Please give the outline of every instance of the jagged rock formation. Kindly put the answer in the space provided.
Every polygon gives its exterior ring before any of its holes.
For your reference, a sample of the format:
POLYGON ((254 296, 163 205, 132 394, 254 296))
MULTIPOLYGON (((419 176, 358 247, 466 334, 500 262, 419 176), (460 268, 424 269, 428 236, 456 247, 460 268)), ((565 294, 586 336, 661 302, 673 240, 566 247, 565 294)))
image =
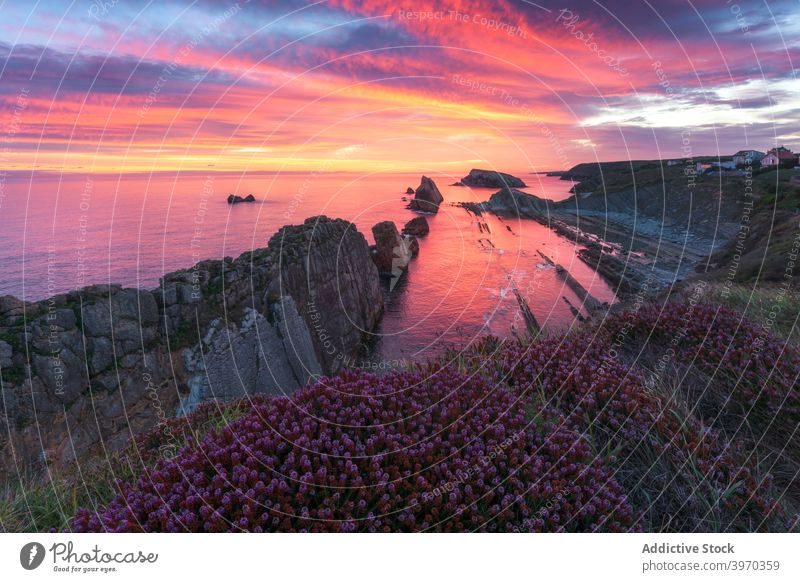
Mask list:
POLYGON ((697 188, 688 188, 679 170, 673 170, 681 177, 673 176, 668 193, 663 183, 659 186, 647 185, 627 189, 624 176, 606 176, 608 182, 622 185, 620 190, 577 195, 556 203, 512 188, 502 188, 483 203, 461 203, 462 207, 478 215, 483 211, 489 211, 499 216, 529 218, 540 222, 566 238, 585 247, 577 253, 580 258, 613 285, 618 294, 636 293, 644 281, 651 280, 650 288, 657 289, 689 275, 702 260, 706 259, 713 249, 723 246, 734 235, 737 224, 735 188, 728 188, 720 198, 717 186, 712 190, 708 184, 698 184, 697 188), (680 179, 683 184, 679 187, 674 183, 680 179))
POLYGON ((526 326, 526 329, 529 336, 534 337, 541 331, 540 325, 536 319, 527 302, 520 292, 513 280, 510 283, 513 292, 518 303, 519 309, 526 326))
POLYGON ((588 292, 582 284, 575 279, 568 270, 559 264, 556 267, 556 271, 559 276, 576 295, 581 300, 584 307, 588 310, 595 310, 600 308, 604 305, 588 292))
POLYGON ((15 473, 45 460, 59 464, 71 462, 102 442, 111 451, 122 447, 133 433, 153 426, 164 411, 173 410, 177 401, 177 391, 170 384, 172 366, 164 338, 156 300, 152 292, 105 285, 97 285, 35 303, 22 302, 9 296, 0 299, 0 334, 13 353, 2 362, 2 396, 0 406, 0 472, 15 473))
POLYGON ((383 312, 383 297, 378 272, 372 259, 366 238, 348 221, 321 216, 307 219, 303 225, 282 227, 270 240, 269 247, 275 262, 275 276, 269 286, 269 293, 276 298, 287 295, 293 298, 299 313, 310 329, 319 361, 325 373, 335 373, 346 367, 356 353, 364 349, 383 312))
POLYGON ((580 322, 585 322, 586 320, 584 316, 583 316, 578 308, 574 306, 570 300, 566 296, 562 296, 562 298, 568 307, 568 308, 575 319, 580 322))
POLYGON ((412 187, 408 187, 406 191, 406 194, 412 194, 412 196, 415 192, 415 191, 412 187))
POLYGON ((464 186, 490 188, 522 188, 527 187, 523 180, 509 174, 493 171, 478 169, 472 169, 467 176, 461 179, 460 184, 464 186))
POLYGON ((182 400, 179 414, 191 412, 198 404, 211 399, 229 400, 255 393, 290 394, 322 374, 309 330, 302 320, 291 297, 284 297, 270 307, 275 321, 272 325, 266 316, 246 306, 244 318, 237 324, 217 318, 212 321, 204 338, 192 348, 183 352, 184 367, 192 376, 188 379, 189 395, 182 400))
POLYGON ((0 377, 3 386, 0 401, 0 476, 34 468, 44 462, 62 465, 102 449, 108 452, 124 448, 132 435, 157 426, 164 420, 209 398, 227 399, 254 393, 281 393, 293 391, 318 375, 339 371, 358 353, 367 334, 375 327, 384 308, 379 278, 364 237, 348 222, 319 217, 298 226, 283 227, 266 248, 254 250, 237 258, 202 262, 189 269, 166 274, 156 290, 125 289, 117 285, 96 285, 33 303, 0 296, 0 377))
POLYGON ((635 293, 647 288, 645 284, 646 278, 638 268, 630 261, 623 260, 613 254, 605 252, 600 245, 590 245, 578 251, 577 256, 591 267, 613 287, 616 293, 635 293))
POLYGON ((389 275, 400 275, 406 268, 412 257, 407 240, 400 235, 394 222, 390 221, 384 221, 373 226, 372 230, 375 241, 375 248, 372 256, 379 273, 389 275))
POLYGON ((422 212, 437 213, 440 205, 444 199, 434 181, 426 176, 422 176, 420 185, 415 192, 415 197, 406 208, 413 210, 422 212))
MULTIPOLYGON (((604 305, 598 300, 564 267, 560 264, 556 264, 553 260, 539 250, 536 252, 544 259, 546 263, 554 267, 557 274, 575 294, 581 302, 582 306, 589 311, 595 310, 600 308, 604 305)), ((571 308, 574 308, 566 296, 564 299, 571 308)))
POLYGON ((415 236, 424 236, 429 233, 430 229, 427 219, 423 216, 418 216, 407 222, 403 228, 403 234, 415 236))
POLYGON ((255 202, 255 198, 252 193, 244 197, 238 195, 230 194, 227 199, 228 204, 236 204, 244 202, 255 202))

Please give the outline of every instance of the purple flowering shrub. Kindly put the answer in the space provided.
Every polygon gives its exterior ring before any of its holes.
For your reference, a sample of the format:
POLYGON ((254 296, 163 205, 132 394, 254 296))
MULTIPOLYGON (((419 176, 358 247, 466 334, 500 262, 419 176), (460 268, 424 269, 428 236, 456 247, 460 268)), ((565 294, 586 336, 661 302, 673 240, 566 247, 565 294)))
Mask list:
POLYGON ((598 325, 560 336, 525 342, 504 342, 491 337, 414 372, 393 373, 382 377, 351 371, 301 390, 291 397, 243 399, 225 406, 210 402, 186 419, 176 419, 137 440, 138 451, 147 462, 137 481, 119 484, 119 495, 98 512, 80 508, 71 524, 75 531, 636 531, 776 531, 797 527, 781 498, 793 486, 794 472, 773 481, 774 464, 760 465, 761 451, 740 433, 706 415, 680 383, 670 386, 668 374, 653 384, 636 364, 644 348, 668 354, 676 365, 696 367, 730 402, 767 412, 772 426, 796 426, 798 352, 726 309, 668 304, 614 314, 598 325), (181 433, 185 446, 171 460, 159 455, 167 439, 181 433))
POLYGON ((526 348, 510 347, 503 353, 511 383, 521 396, 532 400, 537 411, 553 407, 562 412, 564 426, 574 433, 588 436, 596 451, 630 495, 633 505, 641 511, 640 519, 649 525, 645 529, 673 528, 691 529, 696 520, 724 520, 751 514, 758 524, 770 518, 776 501, 763 493, 771 483, 769 476, 759 480, 744 454, 737 454, 719 432, 708 428, 694 417, 677 415, 673 403, 645 389, 642 379, 621 362, 609 356, 609 343, 585 333, 565 337, 538 342, 526 348), (695 490, 698 483, 719 493, 719 503, 709 508, 695 490), (666 514, 673 522, 669 525, 660 522, 666 514))
POLYGON ((349 372, 301 390, 290 398, 276 398, 257 404, 250 413, 182 450, 175 459, 158 462, 98 513, 80 508, 71 525, 75 531, 620 531, 631 529, 635 516, 619 484, 592 451, 588 441, 556 419, 527 420, 525 404, 510 391, 447 369, 432 373, 398 373, 379 378, 369 374, 349 372))
POLYGON ((772 336, 758 335, 758 328, 727 311, 699 305, 691 318, 685 305, 667 304, 659 309, 655 307, 614 315, 599 327, 526 345, 515 344, 502 348, 492 357, 502 362, 502 374, 522 397, 533 399, 535 408, 556 407, 564 416, 565 425, 574 432, 590 435, 597 452, 604 455, 616 478, 625 488, 649 529, 705 529, 712 520, 722 529, 731 529, 733 522, 747 523, 750 528, 763 527, 784 519, 772 490, 773 476, 756 465, 758 456, 741 441, 732 442, 723 429, 710 427, 701 417, 684 411, 679 397, 650 388, 637 370, 626 361, 621 344, 615 344, 623 325, 628 325, 627 341, 638 349, 646 333, 652 343, 667 342, 678 336, 675 359, 692 363, 706 371, 725 369, 720 379, 736 397, 752 404, 762 401, 775 421, 777 415, 796 426, 797 388, 787 380, 796 378, 800 367, 796 352, 772 336), (763 338, 763 349, 757 352, 748 349, 758 336, 763 338), (735 378, 746 376, 748 381, 737 384, 735 378))
POLYGON ((128 462, 133 461, 142 469, 153 465, 159 460, 167 456, 173 456, 184 446, 200 439, 217 426, 225 424, 250 412, 255 405, 267 402, 269 398, 264 395, 253 395, 246 399, 235 400, 230 402, 210 401, 200 404, 192 414, 166 419, 153 428, 136 435, 130 447, 125 452, 125 457, 128 462))
POLYGON ((800 392, 797 384, 800 371, 800 355, 797 350, 765 329, 729 309, 709 304, 690 305, 674 303, 662 305, 646 305, 631 318, 629 312, 619 314, 605 321, 603 326, 611 333, 618 333, 627 323, 632 337, 652 343, 661 343, 673 346, 677 359, 693 364, 711 376, 722 376, 732 388, 730 397, 749 408, 760 407, 770 414, 800 415, 800 392))

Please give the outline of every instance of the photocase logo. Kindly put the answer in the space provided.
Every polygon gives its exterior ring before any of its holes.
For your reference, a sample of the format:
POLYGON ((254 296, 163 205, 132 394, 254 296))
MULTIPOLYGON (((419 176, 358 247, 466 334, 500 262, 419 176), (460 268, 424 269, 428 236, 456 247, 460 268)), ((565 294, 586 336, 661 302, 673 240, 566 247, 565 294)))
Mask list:
POLYGON ((41 565, 45 557, 46 552, 44 546, 37 542, 30 542, 23 546, 20 552, 20 562, 23 568, 27 570, 33 570, 41 565))

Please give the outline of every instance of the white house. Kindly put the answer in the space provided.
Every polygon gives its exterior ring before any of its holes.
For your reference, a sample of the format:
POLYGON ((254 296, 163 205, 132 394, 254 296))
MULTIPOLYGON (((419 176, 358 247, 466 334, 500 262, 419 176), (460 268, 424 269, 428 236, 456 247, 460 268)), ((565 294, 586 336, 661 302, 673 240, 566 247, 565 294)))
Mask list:
POLYGON ((762 161, 762 166, 771 167, 776 167, 780 166, 789 167, 794 167, 797 162, 797 157, 788 149, 782 146, 780 147, 769 150, 762 161))
POLYGON ((754 161, 761 161, 765 157, 765 153, 755 150, 739 150, 733 157, 733 161, 735 166, 746 165, 750 165, 754 161))

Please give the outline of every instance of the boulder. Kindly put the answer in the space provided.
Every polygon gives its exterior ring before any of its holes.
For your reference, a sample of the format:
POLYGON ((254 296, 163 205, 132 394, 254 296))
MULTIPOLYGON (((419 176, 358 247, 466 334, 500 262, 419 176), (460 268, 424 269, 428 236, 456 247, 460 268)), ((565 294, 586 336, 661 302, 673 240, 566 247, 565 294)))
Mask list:
POLYGON ((415 191, 412 187, 408 187, 406 191, 406 194, 411 194, 412 196, 415 192, 415 191))
POLYGON ((427 219, 423 216, 418 216, 407 222, 403 228, 403 234, 415 236, 424 236, 428 234, 430 229, 427 219))
POLYGON ((0 316, 5 317, 21 315, 25 312, 25 302, 10 295, 0 296, 0 316))
POLYGON ((417 211, 433 213, 437 213, 440 205, 444 199, 434 181, 426 176, 422 176, 420 185, 415 192, 415 197, 406 208, 417 211))
POLYGON ((375 241, 375 250, 372 257, 379 273, 399 277, 406 268, 412 257, 411 251, 408 247, 407 239, 401 237, 394 222, 390 221, 384 221, 373 226, 372 230, 375 241))
POLYGON ((472 169, 461 181, 461 185, 470 187, 493 188, 523 188, 527 186, 522 180, 509 174, 493 171, 477 169, 472 169))

